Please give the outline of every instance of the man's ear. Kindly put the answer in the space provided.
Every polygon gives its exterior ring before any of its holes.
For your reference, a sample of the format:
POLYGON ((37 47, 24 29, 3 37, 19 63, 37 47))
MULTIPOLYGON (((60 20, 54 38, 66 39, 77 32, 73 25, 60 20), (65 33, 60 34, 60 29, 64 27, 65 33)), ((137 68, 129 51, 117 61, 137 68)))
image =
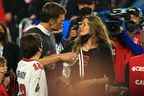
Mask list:
POLYGON ((51 18, 50 21, 51 24, 53 24, 57 21, 55 19, 51 18))

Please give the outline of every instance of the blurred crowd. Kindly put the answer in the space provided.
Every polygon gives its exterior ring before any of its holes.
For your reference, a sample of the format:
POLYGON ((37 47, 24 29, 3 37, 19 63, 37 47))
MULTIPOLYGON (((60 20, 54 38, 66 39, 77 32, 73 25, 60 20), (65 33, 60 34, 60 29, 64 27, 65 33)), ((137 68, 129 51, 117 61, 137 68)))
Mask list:
POLYGON ((0 0, 0 96, 144 96, 144 73, 143 75, 144 67, 144 54, 143 56, 144 48, 144 21, 143 10, 144 0, 0 0))

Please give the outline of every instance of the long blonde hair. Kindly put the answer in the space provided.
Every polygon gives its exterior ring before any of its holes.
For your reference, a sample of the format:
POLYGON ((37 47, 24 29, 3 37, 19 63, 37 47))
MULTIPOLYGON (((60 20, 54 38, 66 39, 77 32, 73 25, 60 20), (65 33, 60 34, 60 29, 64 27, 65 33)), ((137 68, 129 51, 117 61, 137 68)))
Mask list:
MULTIPOLYGON (((102 21, 100 17, 96 16, 88 16, 90 17, 86 17, 84 18, 88 18, 90 28, 89 32, 90 30, 90 35, 91 33, 94 38, 95 39, 93 39, 96 44, 96 38, 98 38, 106 44, 108 44, 111 50, 112 50, 112 46, 111 41, 108 34, 108 31, 105 25, 102 21)), ((77 50, 78 51, 81 46, 80 41, 79 43, 79 39, 77 40, 76 41, 76 42, 73 47, 73 50, 77 50)))
POLYGON ((98 16, 89 16, 88 19, 89 20, 90 32, 92 32, 92 34, 93 34, 97 37, 98 37, 106 43, 110 45, 111 45, 111 41, 108 35, 108 31, 105 25, 102 21, 98 16))

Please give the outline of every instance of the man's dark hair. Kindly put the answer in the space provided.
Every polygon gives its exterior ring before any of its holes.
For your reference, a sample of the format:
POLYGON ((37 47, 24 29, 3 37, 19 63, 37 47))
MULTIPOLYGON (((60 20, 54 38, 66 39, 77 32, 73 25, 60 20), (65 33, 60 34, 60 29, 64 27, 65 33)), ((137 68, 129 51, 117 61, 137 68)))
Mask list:
POLYGON ((28 58, 28 59, 35 55, 39 50, 40 47, 41 49, 42 45, 42 40, 39 34, 35 33, 31 33, 30 34, 31 30, 29 30, 30 32, 25 34, 22 38, 21 41, 20 50, 21 48, 21 54, 23 58, 28 58))
POLYGON ((57 3, 55 2, 48 2, 46 3, 45 3, 41 10, 40 17, 41 21, 43 22, 47 22, 51 19, 55 19, 54 20, 60 16, 58 15, 66 14, 66 10, 63 8, 65 7, 63 7, 57 3))

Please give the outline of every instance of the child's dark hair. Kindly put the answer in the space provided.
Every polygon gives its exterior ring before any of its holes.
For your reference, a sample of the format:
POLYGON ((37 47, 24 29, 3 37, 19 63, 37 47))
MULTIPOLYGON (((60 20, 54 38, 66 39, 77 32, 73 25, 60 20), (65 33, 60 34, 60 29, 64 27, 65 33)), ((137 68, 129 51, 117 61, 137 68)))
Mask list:
MULTIPOLYGON (((28 59, 34 56, 39 50, 40 47, 41 49, 42 45, 42 40, 39 34, 35 33, 33 33, 29 32, 31 33, 27 32, 29 33, 25 34, 24 35, 21 39, 21 45, 20 46, 22 58, 27 58, 28 59)), ((32 30, 28 30, 30 31, 32 30)))

